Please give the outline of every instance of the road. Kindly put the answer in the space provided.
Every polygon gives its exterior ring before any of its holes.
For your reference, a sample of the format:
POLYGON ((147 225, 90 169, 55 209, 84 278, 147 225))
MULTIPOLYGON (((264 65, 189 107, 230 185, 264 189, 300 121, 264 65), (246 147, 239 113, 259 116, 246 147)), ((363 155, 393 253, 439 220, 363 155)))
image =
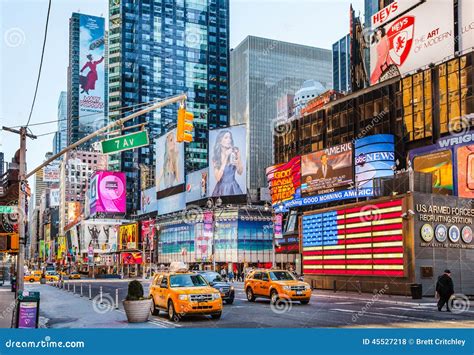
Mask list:
MULTIPOLYGON (((233 305, 224 305, 224 309, 221 319, 216 321, 204 316, 192 316, 184 317, 178 324, 168 321, 166 312, 160 312, 160 316, 151 316, 150 320, 166 327, 188 327, 192 328, 225 327, 229 328, 240 327, 263 328, 272 327, 404 327, 474 327, 474 311, 473 307, 461 313, 438 312, 434 299, 423 299, 420 303, 404 297, 393 297, 364 294, 360 296, 341 292, 337 294, 325 291, 314 291, 310 304, 302 305, 296 302, 283 304, 279 309, 271 305, 267 299, 257 299, 255 303, 247 302, 242 283, 235 283, 236 295, 233 305)), ((76 293, 80 293, 80 284, 83 284, 84 297, 88 297, 88 288, 91 284, 92 299, 98 300, 101 286, 104 302, 114 303, 116 290, 120 301, 126 297, 128 281, 124 280, 81 280, 71 282, 71 286, 76 283, 76 293)), ((146 294, 148 294, 149 281, 143 282, 146 294)), ((119 302, 119 312, 123 309, 121 302, 119 302)))

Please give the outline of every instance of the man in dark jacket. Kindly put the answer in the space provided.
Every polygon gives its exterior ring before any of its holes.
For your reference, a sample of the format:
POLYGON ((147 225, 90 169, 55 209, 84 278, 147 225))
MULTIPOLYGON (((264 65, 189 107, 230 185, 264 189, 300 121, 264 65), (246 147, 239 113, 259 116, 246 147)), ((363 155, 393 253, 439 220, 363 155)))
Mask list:
POLYGON ((442 311, 444 304, 446 304, 447 311, 451 313, 449 306, 449 301, 450 297, 454 294, 454 288, 450 270, 446 269, 444 272, 444 274, 439 277, 436 286, 436 291, 438 295, 439 299, 437 306, 438 306, 438 311, 442 311))

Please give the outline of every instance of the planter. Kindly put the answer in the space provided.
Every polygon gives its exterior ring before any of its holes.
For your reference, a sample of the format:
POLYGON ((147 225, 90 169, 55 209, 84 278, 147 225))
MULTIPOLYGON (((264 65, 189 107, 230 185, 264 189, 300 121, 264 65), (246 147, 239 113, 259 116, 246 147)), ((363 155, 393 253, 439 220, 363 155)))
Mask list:
POLYGON ((150 311, 152 304, 152 299, 145 299, 143 300, 134 301, 130 301, 124 300, 123 302, 125 313, 126 313, 128 322, 133 323, 139 323, 148 321, 148 316, 149 318, 150 311))

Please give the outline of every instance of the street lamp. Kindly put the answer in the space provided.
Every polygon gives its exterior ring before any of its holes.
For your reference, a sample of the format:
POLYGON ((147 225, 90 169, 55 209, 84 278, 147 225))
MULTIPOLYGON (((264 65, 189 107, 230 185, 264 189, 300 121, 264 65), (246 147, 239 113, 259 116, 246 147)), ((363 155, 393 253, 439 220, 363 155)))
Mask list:
POLYGON ((264 211, 266 212, 271 211, 272 215, 272 221, 273 231, 271 232, 272 234, 272 267, 275 268, 276 266, 276 251, 275 246, 276 248, 275 233, 274 234, 275 226, 275 209, 267 202, 265 202, 264 207, 264 211))
POLYGON ((212 218, 213 223, 212 240, 212 254, 211 252, 212 260, 212 267, 213 271, 216 271, 215 250, 215 234, 216 228, 218 225, 217 219, 215 214, 216 210, 222 206, 222 200, 219 196, 215 201, 211 198, 208 199, 207 203, 207 207, 212 211, 213 215, 213 220, 212 218))

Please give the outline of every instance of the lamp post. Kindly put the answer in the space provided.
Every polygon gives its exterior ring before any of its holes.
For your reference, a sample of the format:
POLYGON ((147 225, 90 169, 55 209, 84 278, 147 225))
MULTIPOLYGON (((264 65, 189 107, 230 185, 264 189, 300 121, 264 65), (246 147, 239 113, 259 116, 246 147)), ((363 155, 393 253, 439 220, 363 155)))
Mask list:
POLYGON ((222 200, 219 196, 215 201, 211 198, 208 199, 207 203, 207 207, 211 210, 213 214, 212 233, 212 250, 211 254, 212 258, 212 271, 216 271, 215 249, 215 236, 216 228, 218 224, 215 213, 217 209, 221 207, 222 205, 222 200))
POLYGON ((275 235, 274 231, 275 225, 275 211, 273 207, 269 204, 266 202, 265 201, 264 207, 264 211, 266 212, 271 211, 272 215, 272 228, 273 230, 271 231, 272 235, 272 267, 275 268, 276 266, 276 250, 275 245, 276 247, 275 235))

